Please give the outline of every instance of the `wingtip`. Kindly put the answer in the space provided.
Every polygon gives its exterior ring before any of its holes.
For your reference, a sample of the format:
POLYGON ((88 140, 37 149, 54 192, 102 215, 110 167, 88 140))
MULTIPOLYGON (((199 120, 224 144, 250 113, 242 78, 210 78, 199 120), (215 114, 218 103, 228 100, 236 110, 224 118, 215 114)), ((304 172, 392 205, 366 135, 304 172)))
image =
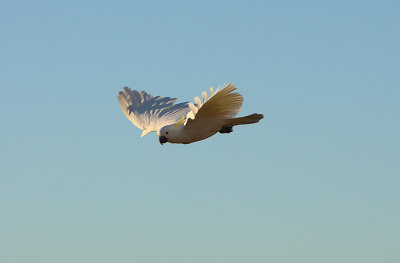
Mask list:
POLYGON ((141 133, 141 137, 143 137, 150 133, 151 132, 153 131, 143 130, 142 135, 141 133))

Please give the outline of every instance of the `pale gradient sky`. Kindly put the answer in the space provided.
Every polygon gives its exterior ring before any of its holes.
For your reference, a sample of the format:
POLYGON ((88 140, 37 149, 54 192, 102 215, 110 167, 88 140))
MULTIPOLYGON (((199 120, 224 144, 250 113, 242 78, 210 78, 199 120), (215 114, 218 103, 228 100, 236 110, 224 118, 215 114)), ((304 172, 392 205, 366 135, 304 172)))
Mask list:
POLYGON ((0 6, 0 150, 0 263, 100 263, 104 262, 177 263, 227 263, 258 262, 307 263, 395 263, 400 262, 400 138, 399 106, 400 88, 400 1, 209 1, 140 1, 3 1, 0 6), (173 96, 183 101, 191 100, 210 86, 226 82, 234 82, 245 99, 242 114, 263 113, 266 117, 257 125, 235 128, 232 134, 215 136, 205 141, 189 145, 160 145, 154 133, 140 139, 141 131, 130 123, 119 108, 116 96, 123 85, 156 95, 173 96))

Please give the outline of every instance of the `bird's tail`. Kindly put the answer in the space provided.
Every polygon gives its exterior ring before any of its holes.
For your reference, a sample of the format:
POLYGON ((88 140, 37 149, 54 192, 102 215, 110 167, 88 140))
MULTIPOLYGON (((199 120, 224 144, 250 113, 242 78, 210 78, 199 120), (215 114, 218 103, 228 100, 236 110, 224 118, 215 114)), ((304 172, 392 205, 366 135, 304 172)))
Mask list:
POLYGON ((229 126, 242 125, 249 124, 253 124, 259 122, 264 116, 261 114, 254 113, 254 114, 249 115, 244 117, 228 119, 225 125, 229 126))

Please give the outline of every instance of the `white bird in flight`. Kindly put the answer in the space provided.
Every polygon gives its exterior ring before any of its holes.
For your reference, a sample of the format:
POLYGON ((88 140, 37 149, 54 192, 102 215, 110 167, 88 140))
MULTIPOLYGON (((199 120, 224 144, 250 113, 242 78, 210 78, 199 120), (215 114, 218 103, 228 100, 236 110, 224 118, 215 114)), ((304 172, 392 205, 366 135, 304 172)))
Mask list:
POLYGON ((143 131, 141 137, 153 132, 157 132, 161 145, 167 142, 174 143, 187 144, 202 140, 212 136, 217 133, 228 133, 232 132, 232 127, 238 125, 251 124, 259 122, 264 115, 255 113, 244 117, 234 118, 240 112, 243 102, 243 98, 241 94, 234 92, 237 88, 229 82, 215 91, 212 86, 209 90, 209 94, 204 90, 201 95, 203 101, 198 97, 193 98, 195 103, 187 102, 175 104, 177 98, 163 97, 154 97, 144 91, 138 91, 125 87, 118 93, 118 99, 122 110, 128 119, 137 127, 143 131))

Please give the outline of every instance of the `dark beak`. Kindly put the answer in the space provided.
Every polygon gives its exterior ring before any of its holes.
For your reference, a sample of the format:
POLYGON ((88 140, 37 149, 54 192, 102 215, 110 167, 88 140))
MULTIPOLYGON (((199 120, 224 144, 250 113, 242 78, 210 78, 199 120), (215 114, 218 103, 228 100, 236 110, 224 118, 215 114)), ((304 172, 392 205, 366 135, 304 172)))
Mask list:
POLYGON ((163 136, 160 136, 159 139, 160 144, 162 145, 167 142, 168 142, 168 141, 167 137, 163 136))

